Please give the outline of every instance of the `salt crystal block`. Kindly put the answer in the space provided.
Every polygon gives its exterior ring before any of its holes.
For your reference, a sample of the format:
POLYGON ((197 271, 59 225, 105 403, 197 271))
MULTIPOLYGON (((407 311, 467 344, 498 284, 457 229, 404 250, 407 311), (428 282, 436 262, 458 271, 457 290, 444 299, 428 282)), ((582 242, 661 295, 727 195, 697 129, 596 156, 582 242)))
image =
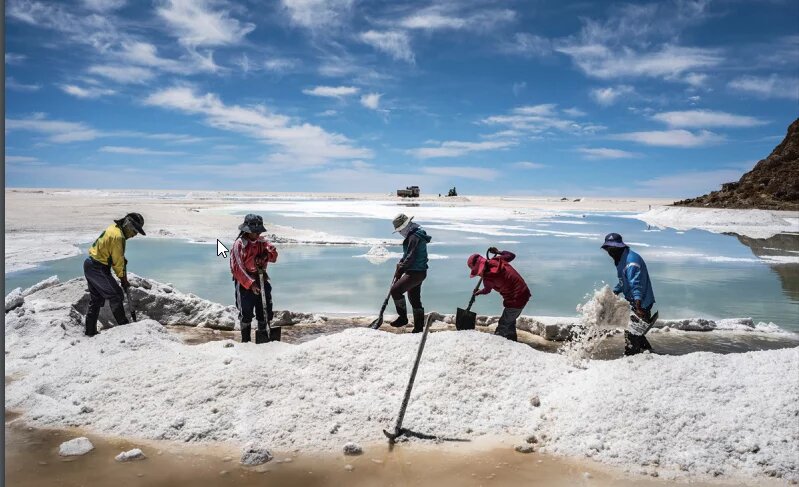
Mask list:
POLYGON ((244 447, 240 460, 240 463, 244 465, 258 465, 266 463, 272 460, 273 456, 269 450, 264 447, 259 447, 251 444, 244 447))
POLYGON ((7 312, 17 307, 21 306, 24 302, 24 297, 22 293, 21 288, 14 288, 9 294, 5 296, 5 311, 7 312))
POLYGON ((347 442, 343 447, 343 451, 345 455, 359 455, 363 453, 363 450, 361 446, 357 444, 352 442, 347 442))
POLYGON ((88 453, 95 448, 88 438, 84 437, 79 437, 62 443, 59 448, 59 455, 64 456, 79 456, 88 453))
POLYGON ((146 457, 141 449, 135 448, 125 452, 122 452, 115 457, 115 461, 124 462, 128 461, 145 459, 146 457))

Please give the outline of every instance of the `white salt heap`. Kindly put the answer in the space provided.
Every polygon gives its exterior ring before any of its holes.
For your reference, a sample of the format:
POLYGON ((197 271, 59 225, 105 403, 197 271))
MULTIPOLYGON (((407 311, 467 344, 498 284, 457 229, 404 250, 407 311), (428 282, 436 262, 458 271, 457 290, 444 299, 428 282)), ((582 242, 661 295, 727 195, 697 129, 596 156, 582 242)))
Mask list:
POLYGON ((80 456, 86 454, 95 448, 89 439, 85 437, 78 437, 60 444, 59 449, 59 456, 80 456))
MULTIPOLYGON (((82 308, 65 297, 77 285, 67 282, 28 295, 21 306, 5 314, 5 372, 17 378, 6 386, 6 408, 22 411, 32 425, 60 427, 81 427, 100 433, 140 438, 199 442, 224 441, 278 450, 337 451, 347 442, 385 442, 382 430, 394 424, 420 336, 357 328, 295 345, 277 342, 262 345, 218 342, 187 346, 152 319, 106 330, 94 338, 83 337, 82 308)), ((696 353, 680 356, 645 355, 612 361, 592 361, 577 370, 563 356, 542 352, 489 334, 474 332, 436 332, 429 336, 403 425, 419 433, 469 439, 485 435, 503 435, 518 440, 535 434, 541 451, 591 458, 636 472, 655 469, 662 476, 730 475, 773 476, 799 481, 799 400, 799 348, 725 355, 696 353)), ((198 316, 197 310, 187 307, 185 316, 198 316)), ((142 306, 140 313, 159 314, 142 306)))

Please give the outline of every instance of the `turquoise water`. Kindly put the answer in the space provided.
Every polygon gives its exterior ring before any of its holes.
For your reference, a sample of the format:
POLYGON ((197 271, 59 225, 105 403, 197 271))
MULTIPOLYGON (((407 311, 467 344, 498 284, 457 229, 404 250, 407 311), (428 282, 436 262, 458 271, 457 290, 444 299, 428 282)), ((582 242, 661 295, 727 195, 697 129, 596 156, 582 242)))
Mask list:
MULTIPOLYGON (((677 232, 669 230, 655 231, 642 222, 616 214, 575 214, 539 221, 506 220, 490 232, 514 235, 486 236, 486 220, 471 226, 441 221, 420 222, 434 238, 429 252, 448 258, 431 260, 428 277, 423 286, 423 301, 426 308, 451 313, 466 304, 475 281, 469 279, 465 260, 473 252, 483 252, 491 244, 518 254, 514 265, 525 278, 534 295, 524 314, 551 316, 575 316, 575 307, 604 282, 615 284, 615 268, 610 258, 599 248, 603 235, 612 231, 620 233, 648 262, 661 318, 703 317, 708 318, 750 317, 757 321, 773 322, 784 328, 799 331, 799 264, 769 264, 754 255, 761 250, 744 245, 737 237, 699 231, 677 232)), ((396 259, 376 265, 356 256, 366 253, 368 246, 327 246, 281 245, 279 262, 270 266, 276 308, 310 312, 376 313, 386 294, 396 259)), ((215 246, 141 237, 128 242, 129 271, 175 285, 178 289, 223 303, 233 304, 233 289, 227 260, 215 255, 215 246)), ((327 216, 294 218, 281 213, 261 212, 267 222, 356 237, 392 238, 390 221, 351 215, 344 217, 327 216)), ((82 275, 83 255, 44 264, 36 269, 6 274, 6 289, 25 287, 51 275, 66 279, 82 275)), ((497 314, 502 310, 499 294, 479 297, 474 307, 478 313, 497 314)), ((783 255, 793 255, 799 245, 798 236, 782 239, 783 255)), ((388 246, 391 252, 401 252, 400 246, 388 246)))

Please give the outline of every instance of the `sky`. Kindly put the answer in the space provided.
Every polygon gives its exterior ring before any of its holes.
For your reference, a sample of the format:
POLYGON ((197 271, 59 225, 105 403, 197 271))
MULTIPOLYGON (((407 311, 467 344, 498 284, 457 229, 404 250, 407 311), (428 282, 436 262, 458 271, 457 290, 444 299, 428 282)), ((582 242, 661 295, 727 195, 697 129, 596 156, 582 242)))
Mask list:
POLYGON ((461 194, 684 197, 702 194, 739 177, 776 146, 799 113, 799 3, 794 0, 670 0, 626 3, 550 0, 507 1, 460 0, 396 1, 321 0, 240 1, 214 0, 75 0, 69 1, 7 0, 5 15, 5 174, 7 187, 368 192, 388 192, 413 184, 434 195, 455 186, 461 194))

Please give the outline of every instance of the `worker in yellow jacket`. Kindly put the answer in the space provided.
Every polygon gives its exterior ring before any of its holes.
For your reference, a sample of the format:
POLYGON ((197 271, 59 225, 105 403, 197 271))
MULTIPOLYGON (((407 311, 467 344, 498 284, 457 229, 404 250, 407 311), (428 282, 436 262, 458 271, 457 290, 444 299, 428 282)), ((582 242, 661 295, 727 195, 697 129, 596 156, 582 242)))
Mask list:
POLYGON ((90 337, 97 334, 97 322, 101 308, 108 299, 114 317, 118 325, 129 323, 123 308, 124 291, 130 286, 127 278, 126 269, 125 249, 126 241, 138 234, 146 235, 143 229, 144 219, 140 213, 129 213, 123 219, 115 220, 113 224, 106 228, 95 241, 89 250, 89 256, 84 263, 84 274, 87 281, 90 298, 85 324, 85 334, 90 337), (111 275, 111 268, 120 280, 121 287, 111 275))

